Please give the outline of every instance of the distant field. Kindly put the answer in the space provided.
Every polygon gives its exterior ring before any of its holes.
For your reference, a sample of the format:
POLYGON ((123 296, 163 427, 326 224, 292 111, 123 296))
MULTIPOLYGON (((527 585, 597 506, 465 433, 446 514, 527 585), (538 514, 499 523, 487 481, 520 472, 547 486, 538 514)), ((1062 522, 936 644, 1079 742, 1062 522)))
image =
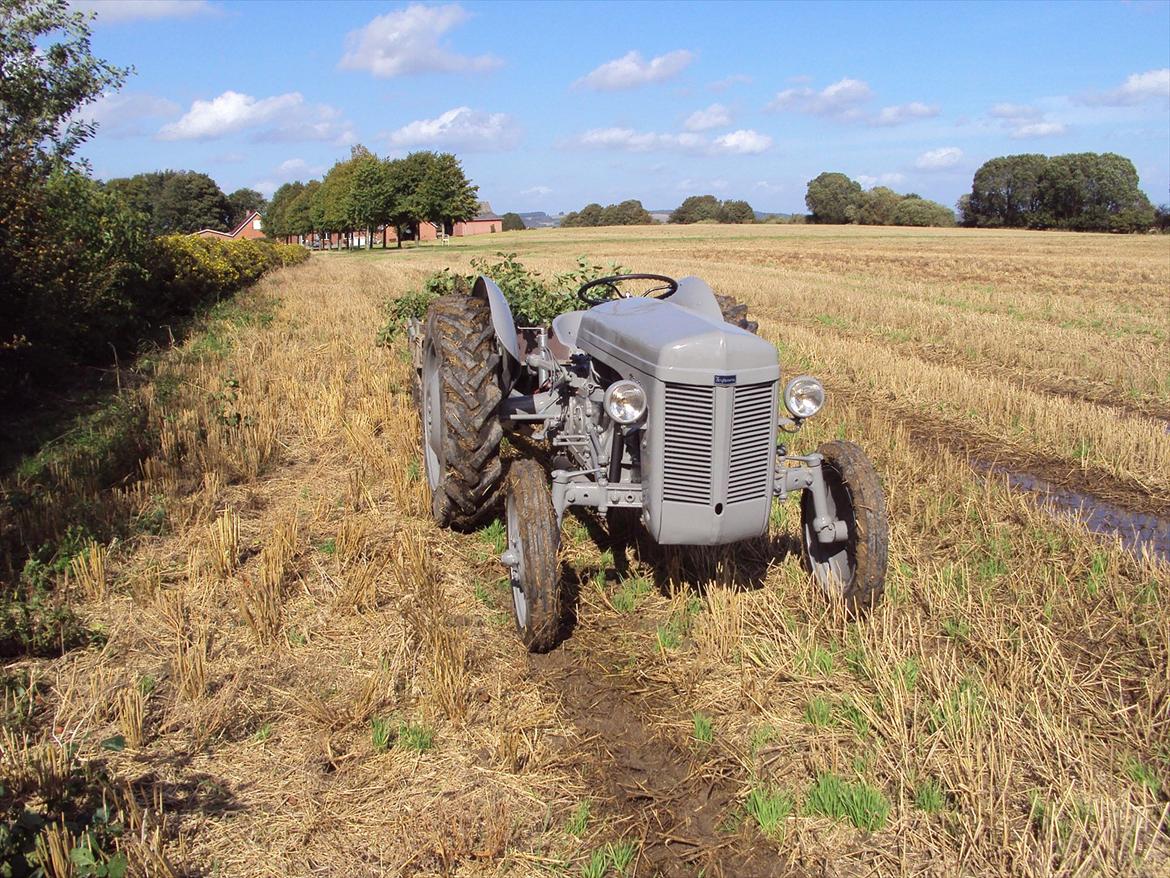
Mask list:
POLYGON ((695 226, 502 233, 403 251, 322 254, 260 282, 213 334, 171 351, 156 385, 141 390, 161 442, 138 483, 107 499, 113 516, 160 510, 164 524, 92 553, 74 583, 87 615, 105 628, 106 645, 20 665, 46 683, 46 696, 28 724, 33 739, 78 742, 84 755, 102 755, 118 778, 157 791, 168 828, 155 847, 177 865, 207 875, 930 875, 1166 875, 1170 864, 1170 558, 1165 556, 1170 502, 1170 238, 931 229, 695 226), (863 443, 882 474, 891 515, 891 566, 886 601, 864 621, 847 622, 821 599, 794 556, 798 509, 777 505, 770 539, 701 557, 637 555, 589 517, 566 520, 564 563, 578 598, 576 632, 550 656, 528 657, 513 632, 495 527, 471 536, 438 530, 427 518, 405 347, 375 348, 383 301, 416 287, 433 271, 501 250, 550 275, 572 267, 577 257, 675 276, 694 274, 748 303, 763 335, 780 346, 785 369, 823 376, 830 402, 792 446, 801 451, 835 435, 863 443), (1041 480, 1096 515, 1096 528, 1144 523, 1144 537, 1097 535, 1024 489, 1041 480), (129 728, 135 745, 102 754, 94 743, 129 728))

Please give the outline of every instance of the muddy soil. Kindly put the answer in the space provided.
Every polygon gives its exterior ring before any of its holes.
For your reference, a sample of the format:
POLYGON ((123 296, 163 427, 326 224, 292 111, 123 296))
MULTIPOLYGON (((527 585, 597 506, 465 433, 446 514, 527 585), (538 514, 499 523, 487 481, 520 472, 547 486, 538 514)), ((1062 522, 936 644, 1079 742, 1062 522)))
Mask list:
POLYGON ((637 875, 688 878, 695 876, 791 876, 803 874, 742 826, 744 787, 734 778, 743 771, 735 755, 721 751, 717 742, 700 750, 650 728, 642 718, 670 716, 691 699, 644 667, 627 668, 631 654, 620 649, 625 626, 615 621, 580 632, 551 654, 529 658, 532 671, 559 701, 578 735, 577 742, 564 741, 565 752, 578 762, 584 782, 595 791, 594 813, 613 820, 624 837, 638 839, 642 845, 637 875))

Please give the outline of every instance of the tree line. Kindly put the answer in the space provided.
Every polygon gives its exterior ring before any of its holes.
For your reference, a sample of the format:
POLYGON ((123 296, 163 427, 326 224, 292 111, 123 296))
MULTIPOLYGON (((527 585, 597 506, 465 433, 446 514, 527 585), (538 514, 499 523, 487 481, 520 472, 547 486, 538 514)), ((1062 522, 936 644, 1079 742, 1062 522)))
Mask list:
POLYGON ((587 227, 637 225, 646 225, 654 223, 652 217, 639 200, 631 199, 617 204, 613 204, 603 207, 597 203, 590 203, 579 211, 573 211, 565 215, 560 223, 560 227, 587 227))
POLYGON ((743 200, 730 200, 720 201, 712 195, 697 195, 686 198, 670 215, 668 222, 674 224, 688 224, 704 222, 726 224, 755 223, 755 213, 749 203, 743 200))
POLYGON ((249 188, 241 188, 227 195, 209 175, 194 171, 163 170, 142 173, 126 178, 115 178, 106 182, 105 187, 132 208, 147 217, 149 232, 153 235, 190 233, 204 229, 231 231, 254 210, 264 214, 268 203, 261 193, 249 188))
POLYGON ((1115 153, 1076 153, 1049 157, 1041 154, 1025 154, 997 157, 986 162, 975 172, 971 192, 958 201, 962 225, 989 228, 1022 228, 1125 232, 1146 231, 1158 223, 1158 213, 1140 187, 1138 174, 1131 160, 1115 153))
POLYGON ((398 159, 380 158, 363 146, 355 145, 348 159, 337 162, 321 180, 288 182, 276 190, 264 218, 266 233, 272 237, 315 236, 323 240, 334 235, 349 236, 364 232, 367 246, 372 247, 376 230, 383 229, 383 246, 388 228, 394 228, 399 247, 403 239, 417 237, 420 224, 431 223, 450 234, 453 223, 473 218, 479 210, 478 188, 468 180, 457 157, 450 153, 419 151, 398 159))
POLYGON ((809 221, 814 223, 915 226, 954 226, 956 222, 954 213, 944 205, 923 198, 915 193, 900 194, 887 187, 876 187, 864 191, 860 183, 839 172, 823 172, 808 183, 805 202, 810 212, 809 221))

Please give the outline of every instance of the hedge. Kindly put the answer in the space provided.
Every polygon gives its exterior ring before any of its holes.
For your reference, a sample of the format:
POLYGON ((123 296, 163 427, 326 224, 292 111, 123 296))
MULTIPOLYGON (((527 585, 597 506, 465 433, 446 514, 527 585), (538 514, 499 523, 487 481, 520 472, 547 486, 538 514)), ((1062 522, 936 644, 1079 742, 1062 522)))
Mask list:
POLYGON ((185 235, 170 235, 155 239, 148 248, 144 261, 152 300, 148 306, 152 311, 160 308, 169 313, 187 311, 206 301, 216 299, 254 282, 269 270, 302 262, 308 258, 309 251, 301 246, 250 240, 223 240, 185 235))
POLYGON ((134 234, 133 219, 122 219, 118 206, 105 203, 105 193, 91 192, 97 207, 87 212, 97 219, 65 239, 78 240, 80 247, 46 248, 20 272, 15 284, 0 297, 0 316, 5 324, 0 339, 0 398, 33 392, 42 384, 59 383, 72 366, 108 363, 114 351, 131 352, 158 328, 248 285, 272 269, 306 261, 310 251, 300 246, 250 240, 225 240, 177 234, 153 239, 134 234), (129 228, 125 234, 115 236, 108 229, 129 228))

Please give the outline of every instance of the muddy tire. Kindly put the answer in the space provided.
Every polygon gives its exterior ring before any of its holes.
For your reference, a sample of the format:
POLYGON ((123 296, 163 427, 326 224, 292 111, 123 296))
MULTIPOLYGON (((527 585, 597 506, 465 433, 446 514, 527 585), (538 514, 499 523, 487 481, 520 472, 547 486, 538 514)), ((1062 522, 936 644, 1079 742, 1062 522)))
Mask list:
POLYGON ((875 606, 883 594, 888 555, 888 523, 884 495, 878 474, 861 448, 854 443, 843 441, 829 441, 816 449, 823 457, 822 469, 829 495, 830 511, 847 524, 847 538, 840 542, 825 544, 818 541, 812 523, 815 516, 811 492, 804 491, 801 498, 803 558, 805 566, 830 598, 842 601, 850 611, 856 612, 875 606))
POLYGON ((546 653, 559 643, 564 615, 564 594, 558 555, 560 534, 548 487, 548 478, 541 466, 533 460, 517 460, 511 465, 505 491, 505 521, 508 547, 505 556, 512 588, 514 615, 518 632, 529 652, 546 653))
POLYGON ((432 497, 432 514, 439 524, 461 530, 474 529, 496 509, 503 471, 500 456, 502 433, 497 410, 502 398, 500 353, 497 348, 488 303, 462 294, 438 297, 428 309, 423 350, 419 407, 423 436, 424 466, 432 497))
POLYGON ((756 334, 758 330, 758 322, 749 320, 747 305, 739 302, 735 297, 716 294, 716 298, 720 307, 724 321, 756 334))

